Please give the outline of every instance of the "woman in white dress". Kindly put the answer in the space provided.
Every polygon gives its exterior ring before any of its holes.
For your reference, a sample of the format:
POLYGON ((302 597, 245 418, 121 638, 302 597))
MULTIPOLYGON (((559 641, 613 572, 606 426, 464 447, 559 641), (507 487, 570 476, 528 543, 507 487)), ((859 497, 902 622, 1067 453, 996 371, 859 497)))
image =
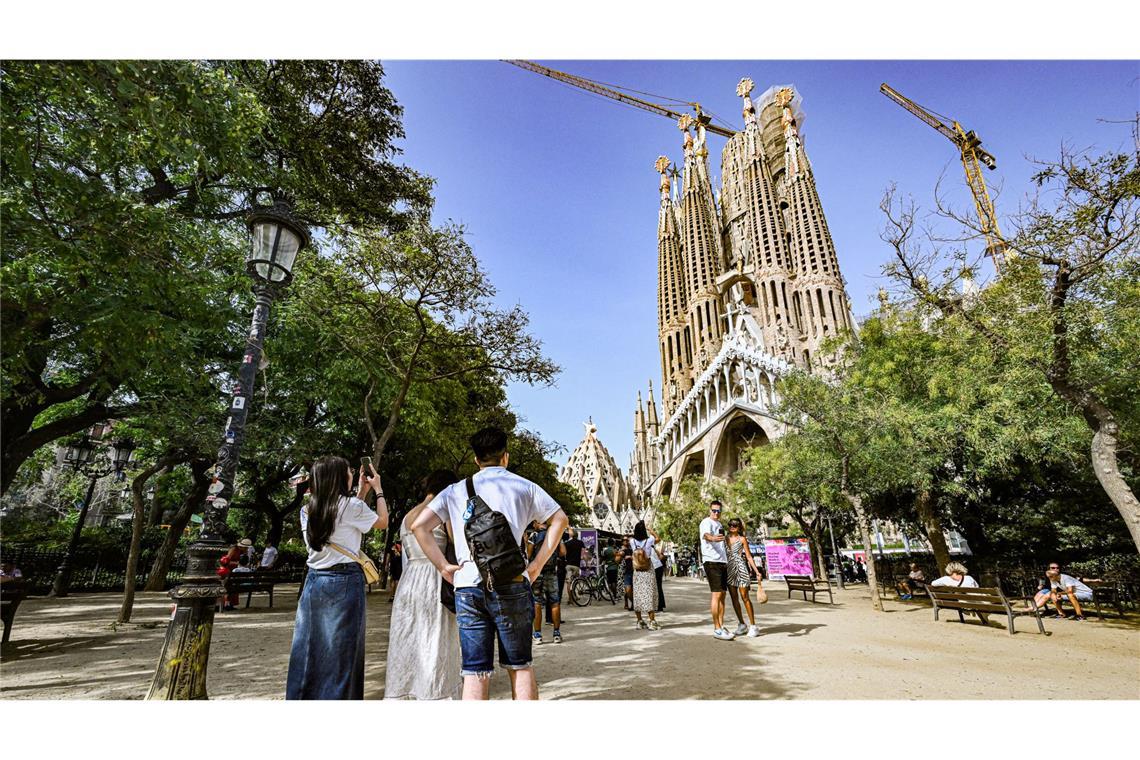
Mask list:
MULTIPOLYGON (((404 571, 394 599, 390 627, 385 684, 385 698, 426 700, 457 699, 461 693, 461 655, 458 629, 455 617, 441 602, 440 575, 421 549, 409 527, 438 493, 459 479, 454 473, 441 470, 432 473, 422 481, 423 500, 408 513, 400 524, 399 535, 404 551, 404 571)), ((444 524, 433 530, 433 536, 442 552, 448 541, 448 526, 444 524)))

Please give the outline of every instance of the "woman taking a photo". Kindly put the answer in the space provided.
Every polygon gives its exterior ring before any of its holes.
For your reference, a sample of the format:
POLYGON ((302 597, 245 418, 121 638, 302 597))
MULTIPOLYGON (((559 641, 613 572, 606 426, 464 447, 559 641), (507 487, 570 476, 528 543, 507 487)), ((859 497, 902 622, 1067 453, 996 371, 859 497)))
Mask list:
POLYGON ((657 588, 653 562, 661 563, 654 549, 657 539, 656 535, 647 529, 643 519, 636 524, 630 544, 633 566, 633 608, 639 629, 659 630, 660 626, 655 617, 658 604, 657 588), (642 619, 642 612, 648 613, 648 625, 642 619))
MULTIPOLYGON (((409 527, 437 494, 459 479, 453 472, 439 469, 424 478, 419 487, 424 498, 400 522, 399 538, 404 548, 406 565, 394 598, 390 627, 385 684, 385 698, 426 700, 459 699, 462 690, 460 641, 455 613, 442 604, 440 575, 423 551, 409 527)), ((449 540, 450 522, 444 522, 431 532, 441 552, 445 552, 449 540)))
MULTIPOLYGON (((739 598, 743 604, 749 620, 748 637, 759 637, 759 630, 756 624, 753 606, 749 594, 751 580, 749 568, 756 574, 759 586, 762 576, 749 550, 742 520, 734 517, 728 522, 727 551, 727 578, 729 586, 738 589, 739 598)), ((767 597, 761 586, 758 592, 762 601, 767 597)))
POLYGON ((348 461, 338 456, 327 456, 316 462, 311 471, 309 501, 300 511, 302 535, 308 550, 308 573, 297 609, 287 678, 286 699, 363 699, 365 615, 365 587, 363 570, 357 559, 363 535, 373 529, 387 527, 388 515, 379 477, 369 464, 368 474, 361 468, 356 497, 351 496, 353 476, 348 461), (375 490, 378 513, 368 508, 364 501, 370 490, 375 490))

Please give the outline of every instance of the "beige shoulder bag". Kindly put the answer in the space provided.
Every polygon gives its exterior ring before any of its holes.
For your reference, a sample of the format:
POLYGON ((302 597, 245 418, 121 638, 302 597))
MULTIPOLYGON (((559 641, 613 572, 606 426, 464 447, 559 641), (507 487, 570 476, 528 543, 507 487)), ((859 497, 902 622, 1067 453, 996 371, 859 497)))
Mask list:
POLYGON ((365 583, 367 585, 371 585, 379 582, 380 578, 379 572, 374 562, 362 551, 357 554, 353 554, 335 543, 329 542, 328 545, 344 555, 351 558, 359 564, 363 570, 365 583))

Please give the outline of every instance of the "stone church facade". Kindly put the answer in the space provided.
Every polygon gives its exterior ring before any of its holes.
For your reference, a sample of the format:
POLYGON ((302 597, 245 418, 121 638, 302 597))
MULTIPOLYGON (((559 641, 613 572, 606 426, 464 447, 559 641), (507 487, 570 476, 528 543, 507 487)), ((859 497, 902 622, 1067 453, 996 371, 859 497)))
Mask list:
POLYGON ((664 155, 657 160, 660 195, 658 222, 658 316, 662 414, 659 421, 651 384, 645 406, 639 393, 634 418, 634 444, 629 480, 630 504, 639 510, 660 496, 675 496, 682 479, 691 476, 730 478, 742 465, 744 451, 779 437, 784 430, 768 411, 776 402, 775 381, 795 368, 814 373, 827 368, 819 347, 829 338, 854 329, 849 301, 800 130, 804 118, 794 86, 775 86, 753 101, 753 81, 745 78, 736 89, 743 102, 744 129, 729 139, 722 152, 722 175, 719 196, 714 195, 704 126, 687 115, 677 124, 682 132, 683 170, 678 172, 664 155))

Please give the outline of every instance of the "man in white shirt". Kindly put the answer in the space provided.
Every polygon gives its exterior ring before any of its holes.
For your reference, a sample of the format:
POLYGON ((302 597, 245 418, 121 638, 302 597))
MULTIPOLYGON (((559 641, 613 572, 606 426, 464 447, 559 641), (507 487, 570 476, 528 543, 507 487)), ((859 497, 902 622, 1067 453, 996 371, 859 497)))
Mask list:
POLYGON ((261 556, 260 567, 261 570, 272 570, 278 555, 278 551, 275 546, 271 544, 267 544, 261 556))
POLYGON ((1092 588, 1076 578, 1061 572, 1059 564, 1051 563, 1045 573, 1049 582, 1049 597, 1053 603, 1057 618, 1066 618, 1061 606, 1062 596, 1067 597, 1073 606, 1075 615, 1073 620, 1084 621, 1084 617, 1080 602, 1092 602, 1094 596, 1092 588))
POLYGON ((410 527, 424 553, 445 579, 455 585, 456 613, 460 636, 464 699, 488 699, 490 678, 494 669, 493 658, 497 639, 500 664, 508 671, 515 700, 538 699, 538 688, 532 665, 531 625, 533 621, 531 586, 550 557, 558 548, 569 519, 560 507, 541 487, 508 471, 507 434, 494 426, 478 431, 470 441, 479 470, 471 479, 476 493, 492 510, 505 516, 516 542, 521 544, 525 529, 533 520, 548 524, 545 539, 536 549, 523 575, 508 584, 496 584, 494 590, 487 589, 467 544, 464 526, 470 515, 466 481, 461 481, 441 491, 410 527), (449 564, 430 533, 447 519, 454 537, 457 564, 449 564))
POLYGON ((736 590, 731 588, 733 605, 739 624, 735 634, 724 627, 725 593, 728 589, 727 578, 727 558, 724 529, 719 519, 722 508, 721 502, 715 500, 710 503, 708 516, 702 520, 699 526, 701 557, 711 594, 710 610, 714 627, 714 638, 729 641, 748 631, 748 627, 743 621, 736 590))

